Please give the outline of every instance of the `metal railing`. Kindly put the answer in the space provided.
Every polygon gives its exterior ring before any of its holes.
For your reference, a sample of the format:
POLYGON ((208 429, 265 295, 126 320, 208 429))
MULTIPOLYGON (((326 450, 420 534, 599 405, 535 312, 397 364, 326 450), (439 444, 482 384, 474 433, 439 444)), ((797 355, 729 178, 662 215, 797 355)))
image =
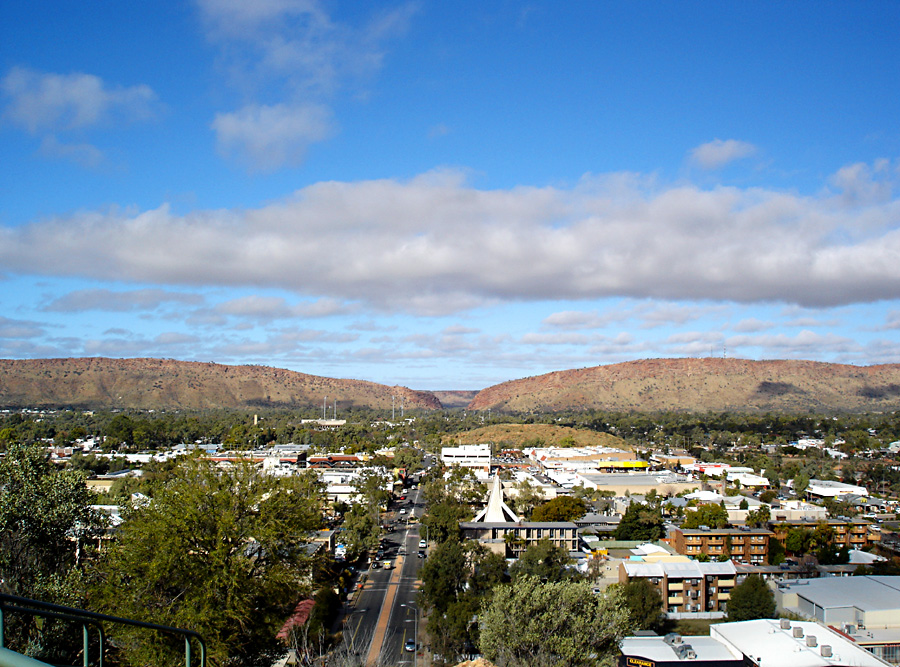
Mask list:
POLYGON ((47 667, 45 663, 13 651, 5 647, 5 616, 10 612, 23 614, 35 617, 62 620, 81 625, 83 638, 83 667, 91 667, 90 638, 89 627, 94 627, 99 640, 96 667, 103 667, 103 657, 106 641, 106 635, 103 624, 127 625, 163 633, 183 636, 185 643, 185 667, 206 667, 206 645, 200 634, 194 631, 117 617, 11 595, 0 593, 0 667, 47 667), (199 665, 192 666, 192 655, 191 644, 193 639, 200 647, 199 665))

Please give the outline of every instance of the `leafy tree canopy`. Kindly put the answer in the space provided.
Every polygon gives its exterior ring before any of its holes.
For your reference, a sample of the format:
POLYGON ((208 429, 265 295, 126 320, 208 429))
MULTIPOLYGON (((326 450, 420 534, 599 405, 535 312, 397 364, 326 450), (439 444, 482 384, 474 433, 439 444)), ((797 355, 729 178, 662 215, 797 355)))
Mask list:
POLYGON ((774 595, 760 576, 756 575, 751 575, 732 589, 731 596, 727 606, 728 621, 742 621, 763 618, 774 618, 776 614, 776 606, 774 595))
POLYGON ((620 591, 612 590, 603 595, 593 594, 590 583, 583 581, 541 582, 537 576, 521 576, 508 585, 498 587, 493 596, 482 608, 480 643, 482 653, 499 667, 553 667, 591 665, 617 652, 617 642, 634 628, 620 591))
POLYGON ((537 522, 563 522, 572 521, 582 517, 586 513, 587 507, 586 503, 582 500, 571 496, 560 496, 535 508, 532 514, 531 520, 537 522))
POLYGON ((645 578, 638 578, 621 585, 623 600, 635 625, 636 630, 654 630, 658 628, 663 618, 662 607, 662 597, 658 588, 653 585, 645 578))
POLYGON ((664 533, 661 510, 657 507, 653 507, 632 502, 627 509, 615 531, 615 540, 636 540, 655 541, 661 539, 664 533))
POLYGON ((702 525, 708 526, 712 528, 722 528, 728 525, 728 514, 723 506, 716 504, 703 504, 692 510, 686 510, 684 523, 682 524, 682 528, 695 529, 702 525))
POLYGON ((38 446, 13 443, 0 463, 0 589, 8 593, 33 596, 50 577, 63 574, 75 563, 77 555, 85 540, 100 529, 100 518, 91 508, 95 497, 84 484, 84 474, 77 471, 57 471, 50 462, 45 450, 38 446))
MULTIPOLYGON (((51 463, 43 447, 12 442, 0 464, 0 591, 69 606, 83 606, 83 583, 79 563, 80 555, 85 552, 89 539, 97 534, 101 526, 101 518, 90 508, 95 496, 84 485, 84 473, 73 470, 58 471, 51 463)), ((49 620, 39 630, 29 617, 11 614, 5 620, 5 646, 49 662, 72 664, 77 655, 77 636, 67 627, 49 620)))
MULTIPOLYGON (((321 525, 322 495, 319 483, 313 474, 282 478, 266 477, 248 463, 221 470, 205 460, 184 461, 162 487, 156 489, 151 503, 129 509, 120 527, 116 544, 105 551, 96 568, 92 606, 110 614, 194 630, 205 637, 211 664, 255 664, 272 647, 276 631, 301 596, 309 593, 308 578, 311 566, 304 550, 311 531, 321 525)), ((183 662, 183 641, 125 628, 117 630, 116 640, 128 665, 174 665, 183 662)))

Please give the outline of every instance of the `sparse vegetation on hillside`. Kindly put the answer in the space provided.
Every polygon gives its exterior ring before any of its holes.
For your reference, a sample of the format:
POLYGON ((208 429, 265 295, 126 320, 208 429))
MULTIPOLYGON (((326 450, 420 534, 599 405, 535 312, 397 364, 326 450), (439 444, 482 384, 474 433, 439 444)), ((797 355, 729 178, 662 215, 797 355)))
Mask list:
POLYGON ((519 449, 532 446, 547 447, 567 447, 600 446, 631 449, 624 440, 608 433, 557 425, 533 423, 525 424, 504 423, 487 426, 444 436, 444 445, 492 443, 496 445, 498 449, 509 448, 519 449))
POLYGON ((828 411, 849 412, 900 410, 900 364, 863 367, 807 361, 758 361, 710 358, 704 359, 683 358, 643 360, 584 369, 568 370, 506 382, 482 390, 469 405, 470 410, 496 410, 525 413, 599 409, 615 411, 754 412, 824 412, 828 411))
POLYGON ((405 410, 441 408, 440 403, 432 394, 358 380, 333 379, 264 366, 228 366, 219 364, 157 359, 126 359, 82 358, 73 359, 0 360, 0 407, 70 407, 84 409, 274 409, 313 409, 330 418, 335 401, 342 412, 355 408, 377 408, 388 410, 403 403, 405 410))

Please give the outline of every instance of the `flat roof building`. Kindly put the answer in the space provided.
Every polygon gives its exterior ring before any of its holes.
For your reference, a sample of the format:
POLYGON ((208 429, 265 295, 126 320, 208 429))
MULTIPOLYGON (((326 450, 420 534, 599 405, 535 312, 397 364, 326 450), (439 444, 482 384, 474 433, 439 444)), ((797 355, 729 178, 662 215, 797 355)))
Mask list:
POLYGON ((813 622, 793 621, 786 619, 759 619, 749 621, 715 624, 710 627, 709 636, 683 636, 672 633, 663 637, 627 637, 621 643, 620 667, 670 667, 687 664, 694 666, 715 667, 885 667, 888 663, 857 645, 838 632, 813 622))

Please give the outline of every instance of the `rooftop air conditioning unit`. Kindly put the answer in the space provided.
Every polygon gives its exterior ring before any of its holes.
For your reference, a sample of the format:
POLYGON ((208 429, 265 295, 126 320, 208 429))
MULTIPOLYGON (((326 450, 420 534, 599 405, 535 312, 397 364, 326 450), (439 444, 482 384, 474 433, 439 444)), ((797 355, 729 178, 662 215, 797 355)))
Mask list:
POLYGON ((790 620, 788 619, 780 619, 780 627, 781 629, 786 630, 790 629, 790 620))
POLYGON ((804 634, 803 628, 798 626, 796 626, 792 628, 793 637, 796 638, 803 638, 804 634))
POLYGON ((681 659, 696 659, 697 656, 696 653, 690 644, 684 644, 675 648, 676 655, 681 659))
POLYGON ((832 647, 829 645, 821 645, 820 652, 822 657, 832 657, 832 647))
POLYGON ((664 636, 665 643, 672 645, 677 645, 682 643, 682 636, 677 633, 669 633, 664 636))
POLYGON ((816 636, 811 635, 807 635, 806 638, 806 646, 809 647, 816 647, 817 645, 817 640, 816 636))

